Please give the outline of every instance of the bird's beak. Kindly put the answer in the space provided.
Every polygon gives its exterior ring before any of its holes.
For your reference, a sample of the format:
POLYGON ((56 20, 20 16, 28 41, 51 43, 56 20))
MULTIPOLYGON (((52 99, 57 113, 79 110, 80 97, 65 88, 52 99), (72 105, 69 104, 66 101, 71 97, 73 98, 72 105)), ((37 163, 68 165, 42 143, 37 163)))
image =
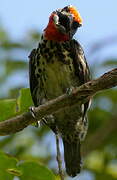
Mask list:
POLYGON ((69 13, 64 12, 56 11, 56 13, 54 17, 54 22, 59 31, 63 34, 67 34, 69 36, 70 40, 76 32, 78 27, 79 27, 83 24, 81 24, 74 20, 74 17, 69 13))
POLYGON ((64 13, 59 11, 57 11, 57 15, 54 17, 54 21, 57 27, 60 31, 61 32, 64 34, 68 34, 70 32, 71 26, 73 20, 72 16, 68 15, 68 13, 64 13))

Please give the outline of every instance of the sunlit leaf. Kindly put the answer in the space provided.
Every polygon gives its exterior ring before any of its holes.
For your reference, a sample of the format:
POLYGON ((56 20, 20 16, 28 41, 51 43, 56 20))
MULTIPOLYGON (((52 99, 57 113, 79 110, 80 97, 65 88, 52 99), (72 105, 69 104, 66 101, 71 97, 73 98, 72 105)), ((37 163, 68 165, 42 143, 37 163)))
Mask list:
POLYGON ((11 174, 8 170, 8 169, 12 169, 12 171, 17 169, 16 167, 17 161, 14 157, 10 156, 7 155, 0 151, 0 180, 7 180, 7 179, 9 180, 13 180, 14 174, 13 173, 11 174))
POLYGON ((33 104, 30 92, 29 88, 23 88, 20 90, 20 94, 18 100, 19 111, 22 112, 24 112, 29 111, 29 107, 33 105, 33 104))
POLYGON ((0 100, 0 121, 2 121, 14 116, 16 113, 16 100, 14 99, 2 99, 4 100, 0 100))

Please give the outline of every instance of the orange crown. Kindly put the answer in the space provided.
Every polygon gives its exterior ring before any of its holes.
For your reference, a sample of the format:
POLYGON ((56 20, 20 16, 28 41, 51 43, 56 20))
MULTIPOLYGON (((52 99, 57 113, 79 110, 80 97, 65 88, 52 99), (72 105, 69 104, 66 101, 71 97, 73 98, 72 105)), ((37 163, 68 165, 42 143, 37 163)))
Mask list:
POLYGON ((74 15, 74 20, 78 22, 80 24, 82 24, 82 19, 79 13, 75 7, 70 5, 69 7, 68 5, 68 9, 70 13, 74 15))

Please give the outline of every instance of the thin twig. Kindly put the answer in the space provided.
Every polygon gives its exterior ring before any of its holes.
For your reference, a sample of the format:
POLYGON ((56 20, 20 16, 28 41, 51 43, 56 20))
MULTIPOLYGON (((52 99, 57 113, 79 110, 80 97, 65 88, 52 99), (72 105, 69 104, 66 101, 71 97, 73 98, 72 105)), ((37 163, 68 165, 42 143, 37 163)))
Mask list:
POLYGON ((57 132, 56 137, 56 144, 57 156, 56 157, 58 165, 59 173, 61 180, 64 180, 64 176, 62 168, 62 161, 60 149, 59 142, 59 135, 57 132))

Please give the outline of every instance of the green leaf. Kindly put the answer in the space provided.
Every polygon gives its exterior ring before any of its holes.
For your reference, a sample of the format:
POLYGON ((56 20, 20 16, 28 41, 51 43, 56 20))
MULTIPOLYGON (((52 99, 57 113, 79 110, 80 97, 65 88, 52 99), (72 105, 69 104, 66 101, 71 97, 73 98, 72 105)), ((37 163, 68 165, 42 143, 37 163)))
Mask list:
POLYGON ((21 180, 27 180, 25 179, 32 180, 55 180, 55 176, 53 174, 49 169, 44 166, 39 164, 39 163, 32 161, 31 162, 27 161, 28 162, 24 162, 19 165, 19 170, 22 171, 22 175, 20 177, 21 180))
POLYGON ((30 92, 29 88, 24 88, 20 90, 20 95, 18 99, 18 104, 20 113, 21 112, 25 112, 29 111, 29 107, 33 105, 33 104, 30 92))
POLYGON ((9 118, 14 116, 16 113, 16 100, 14 99, 3 99, 5 100, 0 100, 0 121, 3 121, 9 118))
POLYGON ((3 180, 13 180, 13 177, 16 176, 12 173, 13 174, 9 173, 9 169, 12 169, 13 172, 13 168, 15 172, 16 170, 17 166, 16 168, 17 160, 13 157, 9 156, 4 153, 0 151, 0 179, 3 180))

